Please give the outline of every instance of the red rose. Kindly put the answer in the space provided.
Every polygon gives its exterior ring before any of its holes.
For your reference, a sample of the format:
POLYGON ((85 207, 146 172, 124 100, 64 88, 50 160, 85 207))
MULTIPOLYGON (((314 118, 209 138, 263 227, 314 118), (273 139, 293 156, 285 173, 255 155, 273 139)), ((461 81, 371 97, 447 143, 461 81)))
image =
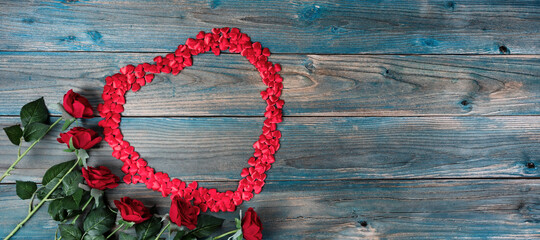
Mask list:
POLYGON ((197 206, 194 206, 184 199, 179 196, 173 196, 172 202, 169 215, 172 222, 177 224, 179 226, 184 226, 191 230, 195 229, 197 224, 197 220, 200 210, 197 206))
POLYGON ((257 214, 253 209, 254 208, 249 208, 245 214, 242 220, 242 230, 244 239, 249 240, 261 240, 262 238, 262 224, 257 214))
POLYGON ((70 139, 73 138, 73 147, 77 149, 88 149, 92 147, 96 144, 100 142, 102 139, 95 131, 81 127, 75 127, 66 133, 61 133, 60 138, 56 138, 59 143, 65 143, 69 146, 70 139))
POLYGON ((112 189, 118 186, 119 177, 115 175, 107 168, 103 166, 98 166, 100 167, 94 168, 89 166, 82 169, 82 174, 88 185, 92 188, 102 190, 108 189, 112 189))
POLYGON ((86 98, 77 93, 73 92, 73 90, 69 90, 64 96, 63 101, 63 107, 67 113, 68 113, 75 118, 92 118, 93 116, 93 111, 92 107, 89 102, 86 98))
POLYGON ((149 209, 145 207, 141 201, 127 197, 124 197, 120 199, 120 201, 114 199, 114 203, 120 212, 123 220, 131 222, 140 223, 150 219, 152 215, 150 213, 149 209))

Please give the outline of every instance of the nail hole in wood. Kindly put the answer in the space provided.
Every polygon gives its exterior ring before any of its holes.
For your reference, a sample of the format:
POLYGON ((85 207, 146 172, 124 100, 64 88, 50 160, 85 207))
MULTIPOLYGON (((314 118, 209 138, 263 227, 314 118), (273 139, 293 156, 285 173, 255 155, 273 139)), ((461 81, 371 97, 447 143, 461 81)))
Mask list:
POLYGON ((452 10, 454 10, 455 6, 455 3, 453 1, 450 1, 446 2, 446 7, 452 10))
POLYGON ((461 103, 464 107, 465 106, 469 105, 469 102, 466 100, 462 100, 464 101, 461 101, 461 103))
POLYGON ((509 53, 509 51, 507 47, 503 45, 499 47, 500 53, 505 54, 509 53))
POLYGON ((535 168, 535 164, 533 162, 529 162, 528 164, 527 162, 527 167, 533 169, 531 168, 535 168))
POLYGON ((367 225, 368 225, 366 221, 361 221, 360 224, 362 227, 367 227, 367 225))

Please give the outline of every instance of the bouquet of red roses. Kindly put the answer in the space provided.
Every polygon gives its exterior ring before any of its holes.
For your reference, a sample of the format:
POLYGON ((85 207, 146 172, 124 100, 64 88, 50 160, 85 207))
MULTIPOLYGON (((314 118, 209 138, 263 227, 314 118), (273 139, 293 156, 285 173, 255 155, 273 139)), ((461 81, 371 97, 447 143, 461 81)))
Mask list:
MULTIPOLYGON (((22 199, 29 199, 29 214, 3 239, 9 239, 43 206, 48 203, 48 212, 52 219, 59 222, 55 239, 69 240, 90 239, 161 239, 167 230, 170 238, 177 240, 205 239, 215 234, 223 224, 224 220, 210 215, 200 214, 201 210, 189 201, 179 196, 172 197, 169 213, 160 215, 154 210, 146 207, 141 201, 126 196, 114 201, 115 210, 109 206, 105 194, 107 190, 116 188, 119 184, 120 178, 114 174, 105 166, 88 166, 89 150, 101 142, 102 138, 98 133, 90 128, 82 127, 78 119, 94 117, 93 109, 88 100, 79 94, 70 90, 64 95, 63 102, 57 106, 63 115, 49 125, 49 112, 42 97, 23 106, 20 114, 21 124, 3 128, 10 141, 19 147, 17 158, 14 162, 0 178, 0 182, 7 176, 32 148, 60 122, 65 121, 57 141, 67 147, 64 151, 75 154, 75 159, 52 166, 45 172, 39 188, 37 183, 29 181, 16 181, 16 193, 22 199), (21 149, 25 141, 30 144, 21 154, 21 149), (124 230, 134 228, 136 236, 124 230), (69 129, 75 123, 76 127, 69 129)), ((244 215, 236 219, 236 229, 212 238, 219 239, 227 236, 231 239, 238 240, 242 239, 253 240, 262 239, 262 224, 256 212, 250 207, 244 215)))

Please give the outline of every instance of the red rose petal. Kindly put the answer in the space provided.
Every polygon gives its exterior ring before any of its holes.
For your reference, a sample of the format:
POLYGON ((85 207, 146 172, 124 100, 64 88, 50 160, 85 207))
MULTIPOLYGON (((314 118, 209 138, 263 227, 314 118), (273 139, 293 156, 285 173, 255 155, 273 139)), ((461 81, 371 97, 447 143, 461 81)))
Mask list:
POLYGON ((134 92, 138 92, 136 91, 140 90, 141 86, 137 83, 135 83, 132 85, 132 89, 134 92))
POLYGON ((249 174, 249 172, 247 168, 243 168, 245 169, 242 169, 241 176, 244 177, 248 176, 249 174))
POLYGON ((154 75, 152 74, 147 74, 149 75, 145 75, 144 79, 145 79, 147 83, 153 82, 151 81, 154 79, 154 75))
POLYGON ((218 48, 213 48, 212 51, 216 56, 220 55, 220 49, 218 48))

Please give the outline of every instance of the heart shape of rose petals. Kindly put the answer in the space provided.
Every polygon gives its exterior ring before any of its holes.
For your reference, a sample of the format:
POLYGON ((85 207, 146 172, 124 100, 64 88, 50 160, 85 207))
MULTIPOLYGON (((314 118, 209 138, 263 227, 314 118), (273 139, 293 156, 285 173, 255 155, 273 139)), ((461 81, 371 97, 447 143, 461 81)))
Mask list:
POLYGON ((179 196, 189 201, 193 200, 193 204, 199 207, 204 212, 208 210, 215 212, 224 211, 232 211, 244 201, 249 201, 256 194, 260 193, 265 183, 266 176, 265 172, 271 168, 271 164, 275 162, 274 154, 280 147, 279 141, 281 134, 276 125, 282 121, 282 109, 284 102, 280 98, 283 87, 283 79, 278 73, 281 69, 280 65, 267 61, 271 51, 267 48, 263 48, 259 42, 252 43, 250 37, 236 28, 214 28, 211 33, 199 32, 195 39, 189 38, 184 45, 179 45, 176 51, 168 54, 164 57, 160 56, 154 57, 154 64, 146 63, 122 67, 119 73, 107 77, 102 96, 104 103, 98 106, 98 111, 103 119, 98 123, 103 128, 104 138, 109 144, 113 150, 112 156, 120 160, 124 163, 122 171, 126 174, 123 179, 128 184, 145 183, 148 188, 162 193, 162 197, 172 196, 179 196), (125 94, 130 90, 136 92, 146 84, 151 83, 156 73, 171 73, 176 76, 183 69, 192 65, 192 56, 211 51, 217 56, 226 49, 231 53, 239 53, 255 66, 260 73, 263 83, 268 87, 260 93, 267 104, 264 116, 266 117, 259 139, 253 144, 254 152, 248 161, 250 167, 242 169, 239 183, 236 191, 220 192, 214 189, 199 187, 196 181, 188 184, 177 178, 171 179, 167 173, 157 172, 152 168, 147 163, 124 138, 119 127, 121 122, 121 114, 124 110, 125 94))

